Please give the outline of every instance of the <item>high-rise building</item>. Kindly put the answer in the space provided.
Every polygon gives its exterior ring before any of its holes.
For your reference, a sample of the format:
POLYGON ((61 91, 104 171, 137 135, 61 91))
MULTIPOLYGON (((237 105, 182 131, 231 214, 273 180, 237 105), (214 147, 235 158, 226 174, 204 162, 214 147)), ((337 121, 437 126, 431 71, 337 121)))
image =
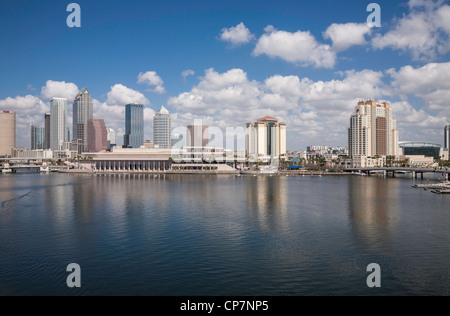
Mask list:
POLYGON ((51 142, 51 117, 50 113, 46 113, 44 117, 45 123, 44 122, 45 134, 44 149, 50 149, 51 145, 50 146, 51 142))
POLYGON ((69 141, 68 137, 67 114, 67 98, 53 98, 50 102, 51 111, 50 118, 51 139, 50 146, 53 151, 59 151, 63 150, 64 143, 69 141))
POLYGON ((255 160, 265 157, 278 158, 286 154, 286 123, 282 122, 278 123, 278 119, 267 116, 257 120, 256 122, 248 122, 246 126, 247 127, 246 136, 246 152, 250 159, 255 160))
POLYGON ((361 155, 369 157, 376 156, 394 156, 398 155, 398 132, 396 124, 396 120, 392 115, 392 110, 388 102, 378 103, 372 100, 359 102, 355 109, 356 113, 350 117, 350 127, 348 131, 349 151, 350 156, 361 155))
POLYGON ((91 99, 91 95, 88 89, 84 87, 77 95, 74 101, 73 106, 73 134, 72 136, 76 143, 78 143, 78 153, 80 154, 83 152, 87 151, 87 124, 89 120, 93 118, 93 103, 91 99))
POLYGON ((111 147, 116 145, 116 134, 114 130, 110 128, 107 128, 107 149, 111 149, 111 147))
POLYGON ((160 110, 155 114, 153 121, 153 125, 154 145, 156 145, 160 148, 171 148, 172 144, 171 135, 172 130, 172 126, 171 117, 168 111, 163 105, 160 110))
POLYGON ((124 148, 139 148, 143 145, 144 139, 144 106, 141 104, 127 104, 125 111, 125 123, 124 148))
POLYGON ((187 137, 186 146, 191 147, 207 147, 209 142, 208 126, 202 124, 198 124, 196 123, 193 125, 189 125, 187 128, 188 133, 187 137))
POLYGON ((9 111, 0 111, 0 156, 10 156, 13 148, 15 148, 16 138, 16 113, 9 111))
POLYGON ((92 119, 88 121, 88 152, 91 153, 100 152, 106 150, 108 145, 107 136, 107 131, 105 123, 103 119, 92 119))
POLYGON ((450 150, 450 124, 446 126, 445 125, 444 132, 444 149, 450 150))
POLYGON ((31 144, 31 150, 44 149, 45 137, 45 129, 46 128, 33 125, 30 126, 31 144))

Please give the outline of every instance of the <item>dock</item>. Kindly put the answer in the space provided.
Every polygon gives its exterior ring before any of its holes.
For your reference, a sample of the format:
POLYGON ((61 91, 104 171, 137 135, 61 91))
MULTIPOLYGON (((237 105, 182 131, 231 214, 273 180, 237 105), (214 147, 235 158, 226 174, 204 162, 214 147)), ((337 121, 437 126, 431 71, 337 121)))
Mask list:
POLYGON ((445 182, 429 184, 417 184, 411 187, 415 188, 427 190, 434 190, 431 192, 439 194, 450 194, 450 181, 445 181, 445 182))

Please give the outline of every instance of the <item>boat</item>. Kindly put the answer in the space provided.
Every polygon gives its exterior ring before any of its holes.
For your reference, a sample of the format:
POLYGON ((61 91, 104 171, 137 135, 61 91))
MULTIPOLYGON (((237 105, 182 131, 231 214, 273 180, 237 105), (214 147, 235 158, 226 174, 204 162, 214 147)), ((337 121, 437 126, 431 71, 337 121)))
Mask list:
POLYGON ((274 159, 270 166, 263 167, 261 168, 260 173, 263 174, 268 174, 272 175, 278 173, 279 167, 279 161, 278 159, 274 159))
POLYGON ((13 171, 10 167, 10 164, 9 163, 5 163, 4 165, 4 169, 1 170, 2 173, 13 173, 13 171))
POLYGON ((45 161, 40 168, 39 171, 41 173, 50 173, 51 170, 50 169, 47 163, 45 161))
POLYGON ((366 176, 368 175, 360 171, 358 172, 352 172, 353 175, 360 176, 366 176))

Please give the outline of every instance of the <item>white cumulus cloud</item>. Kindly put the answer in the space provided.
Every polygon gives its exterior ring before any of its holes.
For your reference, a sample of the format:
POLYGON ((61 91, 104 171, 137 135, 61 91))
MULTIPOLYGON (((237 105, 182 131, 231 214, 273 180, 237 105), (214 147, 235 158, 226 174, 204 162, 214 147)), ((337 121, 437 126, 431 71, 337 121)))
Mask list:
POLYGON ((439 54, 444 54, 450 51, 450 5, 442 5, 442 1, 434 1, 412 0, 409 3, 410 12, 406 15, 396 21, 395 27, 384 34, 379 34, 372 39, 372 46, 376 49, 390 48, 404 52, 411 52, 412 56, 414 60, 428 60, 436 58, 439 54))
POLYGON ((127 104, 134 103, 146 105, 150 105, 150 101, 140 92, 127 87, 121 84, 115 84, 108 93, 106 103, 109 105, 121 105, 125 106, 127 104))
POLYGON ((338 52, 346 50, 352 46, 358 45, 362 45, 366 44, 365 34, 366 35, 371 33, 371 28, 367 24, 349 23, 344 24, 333 24, 329 26, 323 35, 325 39, 330 39, 333 43, 332 47, 334 51, 338 52))
POLYGON ((151 91, 161 94, 165 93, 166 91, 163 85, 164 83, 160 76, 154 71, 148 71, 144 73, 139 73, 138 78, 138 84, 144 84, 155 88, 151 91))
POLYGON ((49 100, 54 97, 59 98, 67 98, 69 103, 72 102, 79 91, 79 89, 76 84, 72 83, 68 83, 64 81, 56 81, 48 80, 45 85, 41 90, 41 97, 46 100, 49 100))
POLYGON ((186 79, 188 76, 195 75, 195 72, 193 70, 189 69, 185 70, 184 70, 181 74, 184 79, 186 79))
POLYGON ((265 33, 259 39, 253 52, 254 56, 266 55, 272 58, 280 58, 286 61, 304 66, 309 66, 311 65, 318 68, 333 68, 336 60, 336 55, 329 45, 318 43, 314 36, 308 31, 299 31, 292 33, 290 32, 277 30, 271 26, 265 27, 265 33))
POLYGON ((254 36, 250 31, 244 24, 242 21, 241 23, 233 27, 227 28, 223 28, 221 34, 220 33, 220 38, 222 41, 229 42, 236 46, 244 44, 250 42, 254 37, 254 36))

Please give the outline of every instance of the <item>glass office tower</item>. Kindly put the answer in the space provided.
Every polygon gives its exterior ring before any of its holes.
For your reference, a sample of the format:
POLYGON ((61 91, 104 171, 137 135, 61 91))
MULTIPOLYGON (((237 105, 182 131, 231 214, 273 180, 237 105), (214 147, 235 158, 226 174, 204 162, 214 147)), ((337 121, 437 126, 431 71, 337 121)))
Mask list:
POLYGON ((45 145, 45 129, 46 128, 33 125, 32 124, 30 128, 31 130, 31 150, 44 149, 45 145))
POLYGON ((124 148, 139 148, 143 145, 144 139, 144 106, 141 104, 127 104, 125 112, 125 123, 124 148))
POLYGON ((84 87, 77 95, 74 101, 73 106, 73 140, 75 140, 78 145, 78 153, 87 152, 88 142, 88 121, 93 119, 93 103, 91 99, 91 95, 88 89, 84 87))
POLYGON ((53 98, 50 103, 51 111, 50 119, 51 137, 51 142, 50 146, 53 151, 59 151, 63 149, 63 143, 67 142, 69 141, 68 137, 67 114, 67 98, 53 98))

